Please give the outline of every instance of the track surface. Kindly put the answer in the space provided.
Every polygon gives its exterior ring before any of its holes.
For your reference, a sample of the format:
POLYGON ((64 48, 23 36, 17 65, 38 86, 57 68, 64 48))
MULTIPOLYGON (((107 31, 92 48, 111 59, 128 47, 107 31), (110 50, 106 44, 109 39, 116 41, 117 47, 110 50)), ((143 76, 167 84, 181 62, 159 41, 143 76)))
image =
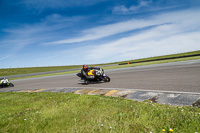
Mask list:
POLYGON ((31 89, 46 88, 44 89, 50 88, 54 88, 77 87, 81 87, 88 88, 86 87, 105 88, 119 88, 130 89, 147 90, 170 91, 175 91, 199 93, 200 91, 200 60, 193 61, 189 61, 174 63, 170 63, 155 65, 136 67, 125 68, 105 71, 107 75, 111 77, 111 82, 107 83, 98 83, 94 84, 84 85, 79 81, 77 75, 73 74, 54 76, 27 79, 16 80, 10 81, 16 86, 11 88, 1 88, 0 91, 12 90, 31 89))

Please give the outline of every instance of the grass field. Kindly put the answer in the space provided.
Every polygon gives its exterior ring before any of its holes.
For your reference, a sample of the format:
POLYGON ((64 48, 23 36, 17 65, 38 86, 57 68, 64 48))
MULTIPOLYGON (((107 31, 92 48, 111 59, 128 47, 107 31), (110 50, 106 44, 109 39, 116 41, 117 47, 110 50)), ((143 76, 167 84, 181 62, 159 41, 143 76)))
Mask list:
POLYGON ((200 59, 200 56, 194 56, 196 57, 191 57, 183 58, 175 59, 165 60, 155 61, 147 62, 137 63, 122 65, 113 66, 107 67, 102 67, 106 70, 107 69, 114 69, 119 68, 130 67, 141 66, 146 65, 159 64, 166 63, 175 62, 184 61, 191 60, 195 60, 200 59))
POLYGON ((53 67, 37 67, 21 68, 12 68, 4 69, 0 69, 0 75, 3 76, 15 75, 24 74, 34 73, 43 72, 52 71, 63 70, 68 69, 81 68, 81 66, 55 66, 53 67))
POLYGON ((162 56, 152 57, 140 59, 132 60, 120 62, 118 62, 118 64, 122 63, 135 62, 146 61, 159 59, 163 59, 173 57, 178 57, 192 55, 200 54, 200 50, 198 51, 196 51, 184 53, 174 54, 170 55, 166 55, 162 56))
MULTIPOLYGON (((78 65, 74 66, 63 66, 45 67, 41 67, 23 68, 16 68, 0 69, 0 76, 6 76, 13 75, 26 74, 42 72, 52 71, 63 70, 69 69, 80 68, 83 66, 81 65, 78 65)), ((154 59, 159 59, 173 57, 177 57, 181 56, 188 55, 200 54, 200 50, 198 51, 197 51, 185 53, 170 55, 155 57, 146 58, 142 59, 133 60, 118 62, 104 64, 100 64, 90 65, 91 66, 98 66, 112 64, 116 64, 132 62, 145 61, 151 60, 154 59)), ((191 57, 176 59, 172 59, 160 61, 154 61, 142 63, 138 63, 132 65, 134 66, 150 64, 154 64, 170 62, 179 61, 189 60, 196 59, 200 59, 200 56, 195 56, 197 57, 191 57)), ((115 67, 113 67, 107 67, 104 69, 111 69, 115 67)), ((119 67, 128 67, 124 65, 123 65, 119 67)))
MULTIPOLYGON (((142 66, 145 65, 159 64, 163 63, 176 62, 189 60, 193 60, 200 59, 200 56, 195 56, 197 57, 190 57, 177 59, 163 60, 159 61, 147 62, 138 63, 134 64, 124 65, 111 66, 105 67, 101 67, 105 70, 110 69, 114 69, 128 67, 142 66)), ((10 78, 10 80, 20 79, 29 78, 41 77, 45 76, 60 75, 65 74, 76 73, 80 71, 81 70, 77 70, 73 71, 61 72, 57 73, 47 74, 32 76, 30 76, 15 78, 10 78)))
POLYGON ((7 92, 3 93, 0 93, 0 133, 10 132, 15 133, 21 132, 38 133, 48 132, 53 133, 57 132, 78 133, 86 133, 95 132, 108 133, 106 132, 115 133, 151 133, 149 132, 158 133, 164 132, 167 133, 171 132, 182 133, 194 133, 200 131, 200 108, 192 107, 180 107, 156 104, 148 102, 138 102, 115 97, 96 96, 65 93, 53 93, 49 92, 31 93, 22 93, 7 92))

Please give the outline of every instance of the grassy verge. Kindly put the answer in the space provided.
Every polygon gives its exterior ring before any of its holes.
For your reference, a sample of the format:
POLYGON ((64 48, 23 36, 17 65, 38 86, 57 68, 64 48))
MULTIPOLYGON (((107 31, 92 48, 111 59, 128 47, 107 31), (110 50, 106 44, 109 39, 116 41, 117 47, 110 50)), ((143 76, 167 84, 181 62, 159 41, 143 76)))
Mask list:
POLYGON ((60 70, 73 69, 77 68, 81 68, 80 64, 79 66, 62 66, 46 67, 38 67, 22 68, 12 68, 4 69, 0 69, 0 75, 3 76, 15 75, 24 74, 36 73, 41 72, 55 71, 60 70))
MULTIPOLYGON (((191 57, 176 59, 165 60, 159 61, 146 62, 133 64, 125 65, 119 65, 115 66, 103 67, 102 68, 106 70, 110 69, 114 69, 128 67, 141 66, 146 65, 159 64, 163 63, 176 62, 189 60, 193 60, 200 59, 200 56, 196 56, 198 57, 191 57)), ((10 80, 21 79, 27 78, 42 77, 46 76, 59 75, 65 74, 76 73, 80 71, 78 70, 74 71, 62 72, 58 73, 46 74, 42 75, 30 76, 24 77, 14 78, 10 78, 10 80)))
POLYGON ((200 59, 200 56, 195 56, 197 57, 191 57, 176 59, 171 59, 167 60, 155 61, 148 62, 138 63, 133 64, 121 65, 114 66, 108 67, 102 67, 106 70, 107 69, 112 69, 121 68, 128 67, 141 66, 146 65, 159 64, 166 63, 175 62, 184 61, 191 60, 195 60, 200 59))
POLYGON ((118 64, 132 62, 136 62, 147 61, 151 60, 162 59, 174 57, 188 56, 193 55, 200 54, 200 50, 198 51, 189 52, 176 54, 168 55, 153 57, 145 58, 133 60, 126 61, 120 62, 118 62, 118 64))
POLYGON ((9 80, 23 79, 30 78, 42 77, 49 76, 58 75, 67 74, 76 73, 80 71, 81 70, 76 70, 74 71, 70 71, 57 73, 47 74, 40 75, 30 76, 23 77, 15 78, 10 78, 9 80))
POLYGON ((0 93, 0 132, 36 132, 40 133, 47 132, 67 132, 71 133, 78 132, 82 133, 95 132, 135 132, 133 133, 141 132, 145 133, 154 132, 168 132, 172 131, 177 132, 194 133, 200 131, 200 108, 190 107, 177 107, 164 105, 154 104, 146 102, 138 102, 114 97, 96 96, 82 95, 67 93, 52 93, 48 92, 34 93, 20 93, 7 92, 3 93, 0 93))
MULTIPOLYGON (((75 65, 73 66, 62 66, 46 67, 40 67, 24 68, 12 68, 4 69, 0 69, 0 76, 6 76, 13 75, 26 74, 42 72, 53 71, 62 70, 71 69, 80 68, 83 66, 79 65, 75 65)), ((116 64, 132 62, 145 61, 156 59, 159 59, 173 57, 178 57, 187 55, 191 55, 200 54, 200 50, 198 51, 197 51, 185 53, 170 55, 154 57, 147 58, 134 60, 125 61, 121 62, 117 62, 104 64, 100 64, 90 65, 91 66, 99 66, 103 65, 116 64)), ((191 59, 194 57, 191 57, 187 58, 182 58, 179 60, 186 60, 191 59)), ((200 59, 200 56, 196 57, 193 58, 195 59, 200 59)), ((174 61, 174 59, 171 59, 171 61, 174 61)), ((138 63, 138 64, 143 65, 143 64, 138 63)), ((169 61, 168 59, 167 61, 169 61)), ((166 62, 165 60, 164 62, 166 62)))

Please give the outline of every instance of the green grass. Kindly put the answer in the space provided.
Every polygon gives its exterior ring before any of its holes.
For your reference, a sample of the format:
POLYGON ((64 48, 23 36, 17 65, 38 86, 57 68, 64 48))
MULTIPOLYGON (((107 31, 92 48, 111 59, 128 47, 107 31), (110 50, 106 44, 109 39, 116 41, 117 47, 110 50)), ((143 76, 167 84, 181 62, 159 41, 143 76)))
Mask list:
MULTIPOLYGON (((42 72, 52 71, 63 70, 71 69, 80 68, 83 66, 81 65, 76 65, 72 66, 63 66, 45 67, 39 67, 21 68, 16 68, 0 69, 0 76, 8 76, 13 75, 26 74, 42 72)), ((146 58, 142 59, 132 60, 127 61, 117 62, 102 64, 88 65, 91 66, 99 66, 103 65, 116 64, 132 62, 145 61, 156 59, 159 59, 173 57, 177 57, 181 56, 188 55, 200 54, 200 50, 198 51, 197 51, 185 53, 170 55, 154 57, 146 58)), ((154 61, 142 63, 138 63, 132 64, 132 66, 136 66, 150 64, 156 64, 170 62, 178 61, 191 60, 196 59, 200 59, 200 56, 195 56, 197 57, 190 57, 177 59, 173 59, 158 61, 154 61)), ((116 67, 130 67, 126 65, 122 65, 120 66, 104 67, 104 69, 112 69, 116 67)), ((69 72, 67 72, 60 72, 62 73, 51 74, 49 75, 64 74, 69 72)), ((50 74, 43 74, 45 75, 41 75, 38 77, 43 76, 47 76, 50 74)), ((39 76, 35 76, 33 77, 37 77, 39 76)))
POLYGON ((58 75, 67 74, 76 73, 80 71, 81 70, 76 70, 74 71, 61 72, 57 73, 47 74, 40 75, 30 76, 23 77, 13 78, 8 79, 11 80, 21 79, 32 78, 40 77, 49 76, 58 75))
POLYGON ((48 132, 52 133, 59 132, 75 133, 76 132, 80 133, 97 132, 105 133, 109 132, 114 133, 129 133, 127 132, 136 133, 140 132, 143 133, 147 133, 151 132, 158 133, 165 129, 167 133, 170 128, 175 132, 191 133, 200 132, 200 108, 192 107, 181 107, 162 105, 145 102, 138 102, 115 97, 96 96, 72 94, 70 93, 52 93, 48 92, 32 93, 23 93, 5 92, 0 94, 0 133, 9 132, 16 133, 20 132, 39 133, 48 132))
POLYGON ((185 58, 173 59, 166 60, 156 61, 147 62, 137 63, 132 64, 120 65, 115 66, 103 67, 105 70, 108 69, 113 69, 120 68, 129 67, 142 66, 146 65, 159 64, 166 63, 175 62, 184 61, 191 60, 195 60, 200 59, 200 56, 196 56, 194 57, 189 57, 185 58))
POLYGON ((43 72, 51 71, 64 70, 68 69, 81 68, 82 66, 80 65, 78 66, 62 66, 46 67, 37 67, 21 68, 12 68, 4 69, 0 69, 0 75, 3 76, 15 75, 24 74, 34 73, 43 72))
POLYGON ((161 59, 173 57, 177 57, 184 56, 193 55, 200 54, 200 50, 197 51, 189 52, 176 54, 168 55, 153 57, 145 58, 133 60, 130 60, 121 62, 117 62, 118 64, 122 63, 135 62, 146 61, 150 60, 161 59))
MULTIPOLYGON (((126 65, 119 65, 115 66, 101 67, 106 70, 111 69, 122 68, 126 67, 130 67, 141 66, 146 65, 159 64, 163 63, 176 62, 189 60, 193 60, 200 59, 200 56, 195 56, 197 57, 191 57, 176 59, 165 60, 157 61, 148 62, 138 63, 126 65)), ((81 70, 77 70, 73 71, 63 72, 48 74, 41 75, 31 76, 24 77, 14 78, 10 78, 10 80, 20 79, 29 78, 42 77, 46 76, 59 75, 65 74, 76 73, 80 71, 81 70)))

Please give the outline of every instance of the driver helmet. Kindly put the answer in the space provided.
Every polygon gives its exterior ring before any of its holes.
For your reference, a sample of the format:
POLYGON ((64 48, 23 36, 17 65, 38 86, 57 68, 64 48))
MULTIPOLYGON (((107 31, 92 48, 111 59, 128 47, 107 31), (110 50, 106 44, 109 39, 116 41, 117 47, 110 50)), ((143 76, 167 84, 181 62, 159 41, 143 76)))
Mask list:
POLYGON ((84 71, 88 69, 88 66, 84 64, 83 67, 83 69, 84 71))

